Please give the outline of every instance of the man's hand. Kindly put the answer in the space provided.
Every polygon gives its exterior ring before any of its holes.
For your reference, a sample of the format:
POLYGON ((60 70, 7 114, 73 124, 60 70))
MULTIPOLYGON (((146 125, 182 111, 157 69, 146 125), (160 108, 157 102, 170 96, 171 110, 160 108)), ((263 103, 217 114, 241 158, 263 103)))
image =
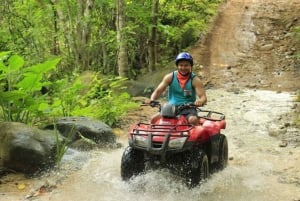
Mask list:
POLYGON ((206 103, 201 100, 196 100, 195 103, 196 106, 199 107, 204 106, 206 103))
POLYGON ((151 99, 147 99, 143 102, 146 104, 150 104, 152 100, 151 99))

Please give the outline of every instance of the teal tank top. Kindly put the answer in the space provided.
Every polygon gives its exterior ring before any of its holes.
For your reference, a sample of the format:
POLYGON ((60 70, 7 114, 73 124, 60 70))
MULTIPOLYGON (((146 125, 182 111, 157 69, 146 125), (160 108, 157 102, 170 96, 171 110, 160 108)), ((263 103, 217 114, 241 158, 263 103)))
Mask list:
POLYGON ((177 105, 185 104, 190 103, 194 103, 196 100, 196 94, 195 90, 192 85, 192 81, 195 76, 196 76, 193 72, 191 75, 186 84, 184 89, 181 88, 177 77, 177 71, 174 71, 173 73, 173 77, 168 89, 168 99, 170 104, 177 105))

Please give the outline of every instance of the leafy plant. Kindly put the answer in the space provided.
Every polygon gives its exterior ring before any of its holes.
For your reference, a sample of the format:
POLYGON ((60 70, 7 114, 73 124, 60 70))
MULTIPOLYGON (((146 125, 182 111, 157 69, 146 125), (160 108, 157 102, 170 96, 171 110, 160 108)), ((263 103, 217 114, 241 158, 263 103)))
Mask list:
POLYGON ((99 108, 96 113, 97 117, 97 118, 101 119, 111 126, 115 126, 119 119, 124 116, 124 114, 131 109, 136 108, 137 104, 132 102, 128 93, 123 93, 118 96, 108 96, 102 99, 104 101, 99 102, 99 108))
POLYGON ((132 109, 137 108, 137 104, 132 101, 130 95, 126 92, 121 92, 127 87, 124 87, 124 83, 126 80, 126 78, 116 77, 104 78, 98 79, 96 75, 93 81, 93 85, 86 95, 86 98, 82 98, 87 102, 84 101, 85 107, 78 108, 72 112, 76 116, 81 115, 93 117, 101 120, 110 126, 114 126, 123 115, 127 112, 132 109))
POLYGON ((68 144, 69 145, 74 134, 73 132, 74 130, 74 125, 73 125, 68 133, 67 137, 63 139, 62 140, 59 132, 55 123, 54 124, 54 128, 56 140, 56 157, 55 164, 58 165, 59 165, 65 153, 68 149, 69 148, 68 144))
POLYGON ((61 60, 58 58, 52 59, 45 62, 26 67, 24 66, 24 62, 23 58, 10 52, 0 52, 0 73, 1 71, 0 80, 1 86, 0 97, 0 105, 3 115, 3 119, 6 121, 13 121, 26 123, 33 122, 34 118, 43 114, 40 106, 47 104, 46 95, 43 95, 41 92, 42 87, 46 87, 50 85, 50 81, 47 81, 46 76, 50 71, 55 69, 57 64, 61 60))
POLYGON ((81 103, 83 103, 84 102, 83 97, 80 93, 80 92, 84 87, 84 85, 80 82, 82 81, 74 76, 76 80, 72 83, 66 78, 59 80, 57 80, 54 84, 56 93, 54 94, 53 95, 53 102, 51 106, 51 113, 49 113, 53 116, 72 116, 74 111, 80 108, 81 107, 85 107, 86 105, 81 103))
POLYGON ((48 81, 46 76, 50 71, 55 69, 60 59, 54 59, 38 64, 27 67, 24 66, 24 60, 20 56, 11 54, 10 52, 4 52, 0 54, 0 69, 1 73, 0 78, 1 87, 0 96, 0 105, 3 115, 4 121, 13 121, 27 123, 34 123, 37 119, 61 116, 84 116, 93 117, 101 120, 110 125, 114 125, 122 115, 132 108, 137 106, 131 101, 131 97, 126 92, 122 92, 126 79, 118 77, 105 77, 99 78, 98 74, 93 74, 91 84, 84 84, 79 75, 73 75, 72 78, 65 78, 51 82, 48 81), (51 94, 41 94, 41 87, 47 87, 51 90, 51 94))
POLYGON ((53 103, 49 106, 50 116, 86 116, 101 120, 111 126, 115 125, 122 116, 129 110, 138 107, 135 103, 131 101, 131 98, 129 94, 123 91, 125 87, 124 86, 125 78, 117 77, 102 77, 97 74, 94 74, 89 84, 84 84, 81 77, 78 75, 73 75, 74 82, 70 82, 67 78, 57 81, 53 84, 58 91, 53 96, 53 103))

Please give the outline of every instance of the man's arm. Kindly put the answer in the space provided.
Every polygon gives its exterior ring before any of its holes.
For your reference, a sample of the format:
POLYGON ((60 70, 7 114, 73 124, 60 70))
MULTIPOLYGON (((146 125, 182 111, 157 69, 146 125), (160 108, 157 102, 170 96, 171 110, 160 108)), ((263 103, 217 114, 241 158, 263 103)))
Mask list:
POLYGON ((168 73, 170 74, 165 75, 162 81, 161 82, 154 91, 150 97, 150 100, 155 100, 160 97, 160 96, 166 89, 169 85, 172 79, 173 73, 168 73))
POLYGON ((195 105, 200 106, 204 106, 206 103, 207 102, 207 98, 205 90, 203 85, 201 81, 198 77, 194 77, 192 84, 195 90, 196 90, 196 95, 197 93, 198 98, 195 103, 195 105))

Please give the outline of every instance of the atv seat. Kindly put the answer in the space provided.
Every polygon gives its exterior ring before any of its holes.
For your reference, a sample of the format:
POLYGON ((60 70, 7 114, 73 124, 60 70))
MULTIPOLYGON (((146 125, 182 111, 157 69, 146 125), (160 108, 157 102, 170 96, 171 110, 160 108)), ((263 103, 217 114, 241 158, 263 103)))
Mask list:
POLYGON ((167 118, 174 118, 178 117, 176 115, 176 109, 175 105, 169 104, 170 103, 166 103, 162 106, 161 111, 161 116, 167 118))

